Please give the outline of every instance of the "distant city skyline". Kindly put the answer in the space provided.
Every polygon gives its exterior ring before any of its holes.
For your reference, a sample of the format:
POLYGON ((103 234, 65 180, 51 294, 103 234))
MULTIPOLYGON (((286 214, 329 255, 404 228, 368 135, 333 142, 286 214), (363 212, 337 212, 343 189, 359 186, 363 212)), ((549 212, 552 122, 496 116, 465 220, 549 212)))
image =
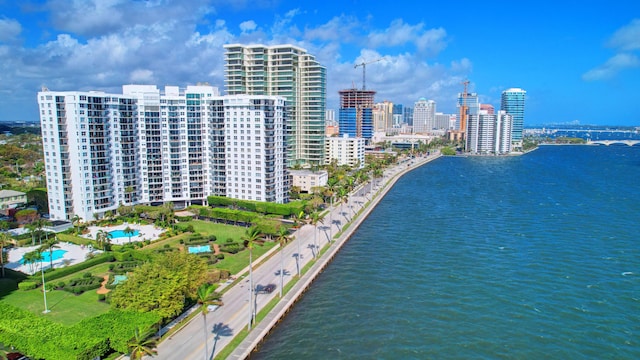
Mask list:
POLYGON ((640 103, 635 100, 640 77, 640 3, 594 1, 585 6, 546 1, 503 4, 495 1, 459 3, 418 4, 402 0, 390 5, 376 2, 304 3, 285 1, 217 1, 211 0, 147 2, 123 0, 114 2, 90 1, 35 0, 27 3, 0 2, 0 121, 38 121, 36 93, 44 86, 54 91, 85 90, 117 91, 122 84, 171 84, 184 87, 204 81, 224 91, 224 45, 234 43, 271 45, 288 43, 305 49, 327 68, 327 109, 339 109, 339 90, 362 87, 362 68, 353 65, 382 59, 366 67, 366 87, 377 92, 376 100, 411 106, 422 97, 435 101, 440 112, 456 114, 456 95, 462 91, 461 81, 470 80, 469 91, 478 94, 480 102, 499 108, 501 92, 512 87, 527 90, 525 125, 564 123, 640 126, 640 103))

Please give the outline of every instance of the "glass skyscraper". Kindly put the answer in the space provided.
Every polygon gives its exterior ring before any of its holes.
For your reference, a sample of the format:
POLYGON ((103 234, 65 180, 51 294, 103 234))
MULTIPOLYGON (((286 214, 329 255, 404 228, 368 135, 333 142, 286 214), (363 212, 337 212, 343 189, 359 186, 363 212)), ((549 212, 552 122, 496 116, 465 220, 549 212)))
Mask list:
POLYGON ((250 45, 236 44, 225 45, 225 86, 228 95, 246 94, 255 95, 273 95, 286 97, 289 116, 287 128, 288 165, 303 164, 320 164, 324 159, 325 114, 326 98, 326 69, 312 55, 307 53, 305 49, 288 44, 267 46, 259 44, 250 45))
POLYGON ((516 147, 520 147, 521 145, 524 123, 524 119, 525 101, 526 91, 519 88, 511 88, 502 92, 501 101, 501 109, 512 115, 513 119, 512 137, 512 141, 516 147))

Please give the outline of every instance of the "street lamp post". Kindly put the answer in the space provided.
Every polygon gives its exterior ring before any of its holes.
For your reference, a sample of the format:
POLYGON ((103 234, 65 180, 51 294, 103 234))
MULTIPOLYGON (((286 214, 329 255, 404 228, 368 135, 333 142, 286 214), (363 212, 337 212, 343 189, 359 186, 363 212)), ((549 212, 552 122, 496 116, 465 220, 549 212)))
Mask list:
MULTIPOLYGON (((44 272, 43 266, 44 268, 44 264, 42 261, 40 262, 41 266, 42 283, 43 291, 44 302, 45 310, 42 312, 45 314, 49 313, 50 311, 48 308, 47 304, 46 293, 46 286, 44 272)), ((42 260, 42 259, 43 258, 39 259, 42 260)))

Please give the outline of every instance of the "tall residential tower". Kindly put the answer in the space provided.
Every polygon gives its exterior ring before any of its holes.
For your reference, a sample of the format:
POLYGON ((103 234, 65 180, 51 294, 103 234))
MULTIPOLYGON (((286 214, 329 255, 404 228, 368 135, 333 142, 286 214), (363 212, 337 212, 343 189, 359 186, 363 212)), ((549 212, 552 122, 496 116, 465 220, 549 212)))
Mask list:
POLYGON ((287 140, 288 152, 287 161, 289 165, 308 163, 319 164, 323 162, 326 97, 326 69, 317 62, 314 56, 307 53, 305 49, 288 44, 268 46, 257 44, 253 45, 229 44, 225 46, 225 76, 226 94, 231 95, 245 94, 282 96, 286 99, 289 118, 287 125, 287 140))
POLYGON ((172 203, 179 208, 193 204, 205 204, 209 195, 226 196, 241 199, 282 203, 288 201, 289 184, 286 167, 285 127, 286 117, 285 99, 281 97, 258 95, 219 96, 217 88, 205 85, 189 86, 185 89, 169 85, 162 91, 153 85, 124 85, 122 94, 87 91, 56 92, 44 89, 38 96, 50 215, 53 220, 71 220, 76 214, 85 220, 99 218, 123 205, 172 203))
POLYGON ((513 121, 512 140, 515 148, 521 148, 522 142, 524 123, 525 98, 526 94, 525 90, 518 88, 511 88, 502 92, 501 103, 501 109, 512 115, 513 121))

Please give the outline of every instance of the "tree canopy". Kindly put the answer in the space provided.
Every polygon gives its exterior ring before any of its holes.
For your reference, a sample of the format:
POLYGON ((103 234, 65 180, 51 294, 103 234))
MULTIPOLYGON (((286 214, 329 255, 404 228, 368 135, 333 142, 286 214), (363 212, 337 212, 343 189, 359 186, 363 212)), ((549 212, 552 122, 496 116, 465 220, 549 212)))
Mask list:
POLYGON ((112 308, 134 310, 142 312, 154 311, 164 318, 168 318, 178 315, 184 307, 187 299, 194 300, 197 296, 197 288, 207 280, 207 264, 203 259, 195 255, 178 252, 161 253, 154 261, 143 264, 131 274, 126 282, 120 285, 114 290, 111 300, 112 308))

